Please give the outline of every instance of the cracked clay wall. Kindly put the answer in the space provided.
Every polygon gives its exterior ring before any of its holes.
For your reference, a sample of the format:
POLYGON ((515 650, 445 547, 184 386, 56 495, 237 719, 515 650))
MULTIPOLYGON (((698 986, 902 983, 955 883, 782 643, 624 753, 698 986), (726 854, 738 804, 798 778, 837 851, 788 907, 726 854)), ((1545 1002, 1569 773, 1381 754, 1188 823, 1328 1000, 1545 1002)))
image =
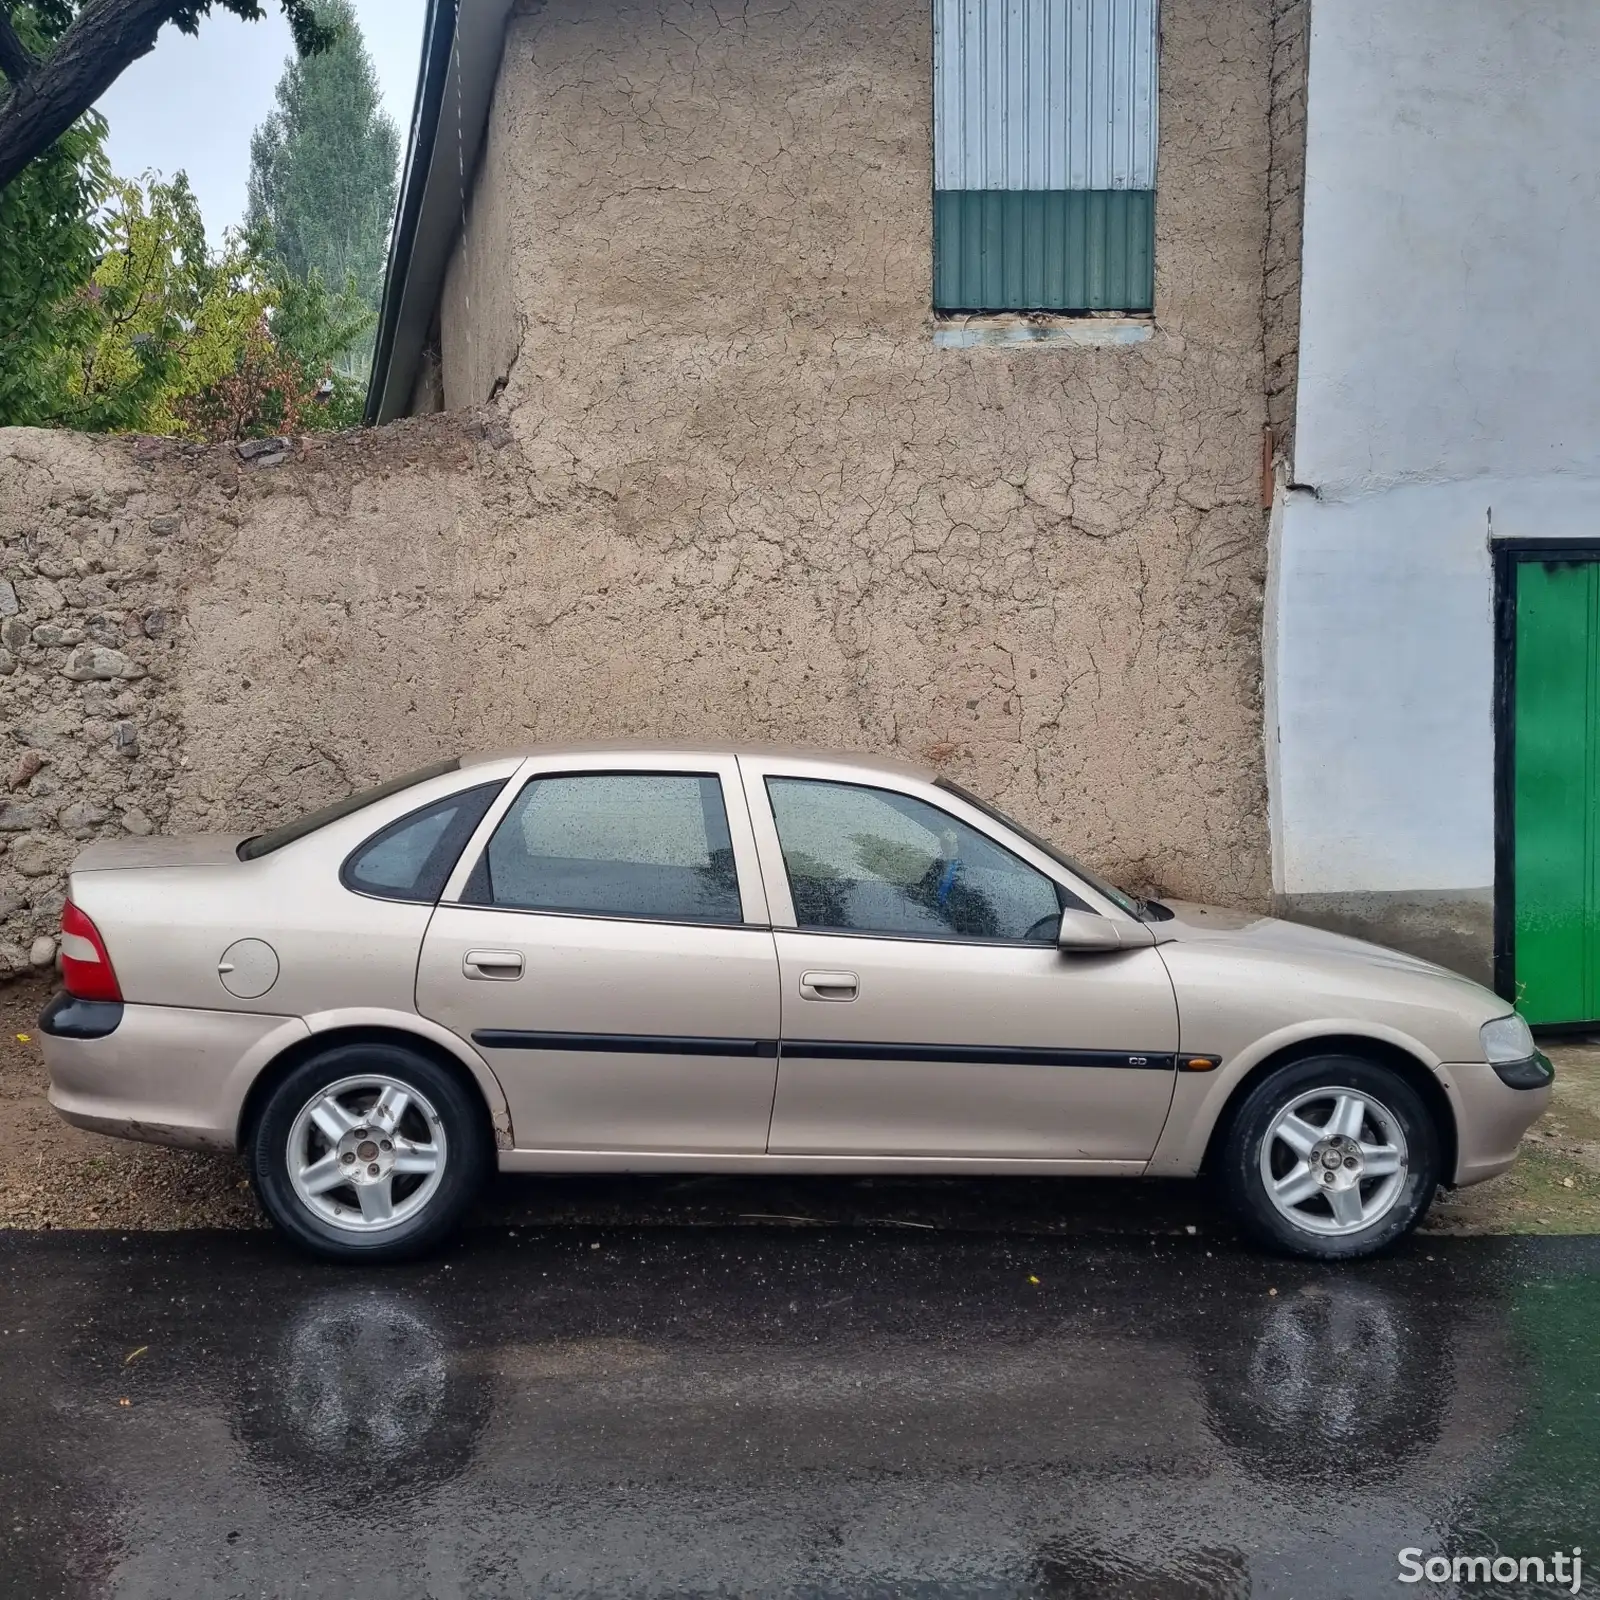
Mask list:
POLYGON ((1271 70, 1269 212, 1265 258, 1264 349, 1266 364, 1267 412, 1277 458, 1292 471, 1298 368, 1311 0, 1272 0, 1273 53, 1271 70))
MULTIPOLYGON (((510 380, 496 404, 241 458, 234 448, 0 431, 0 726, 0 969, 50 961, 65 864, 87 840, 163 829, 253 830, 446 752, 513 741, 623 735, 801 741, 885 750, 937 762, 1124 882, 1202 899, 1263 904, 1269 892, 1260 728, 1262 321, 1272 17, 1267 0, 1166 0, 1155 329, 1146 343, 1120 348, 935 349, 929 315, 929 31, 926 5, 818 1, 716 14, 705 4, 595 8, 554 0, 515 18, 484 171, 503 187, 475 238, 494 236, 511 345, 459 345, 466 295, 441 318, 454 405, 510 380)), ((474 339, 492 299, 473 292, 474 339)))
POLYGON ((506 727, 557 733, 644 729, 886 745, 935 755, 1115 873, 1177 893, 1261 902, 1269 892, 1260 713, 1260 604, 1266 544, 1259 475, 1265 410, 1263 320, 1274 0, 1164 0, 1154 332, 1122 348, 935 349, 931 300, 931 9, 926 0, 811 0, 730 8, 699 0, 590 6, 582 0, 523 0, 512 19, 468 234, 453 266, 441 314, 447 403, 498 402, 528 479, 530 547, 559 549, 593 580, 547 624, 545 666, 507 689, 506 727), (644 586, 622 595, 610 579, 621 568, 644 586))

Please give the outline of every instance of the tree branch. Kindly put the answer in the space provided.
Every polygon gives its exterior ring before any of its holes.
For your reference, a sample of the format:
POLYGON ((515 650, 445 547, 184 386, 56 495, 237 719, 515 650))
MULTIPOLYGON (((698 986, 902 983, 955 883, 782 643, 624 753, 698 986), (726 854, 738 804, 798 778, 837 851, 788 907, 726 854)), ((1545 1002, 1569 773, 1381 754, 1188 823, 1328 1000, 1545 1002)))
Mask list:
POLYGON ((181 0, 90 0, 47 58, 37 62, 0 102, 0 190, 6 187, 31 160, 48 149, 111 85, 127 66, 152 50, 161 26, 170 19, 181 0))
POLYGON ((0 71, 13 86, 22 84, 37 66, 37 59, 22 42, 11 20, 9 5, 0 6, 0 71))

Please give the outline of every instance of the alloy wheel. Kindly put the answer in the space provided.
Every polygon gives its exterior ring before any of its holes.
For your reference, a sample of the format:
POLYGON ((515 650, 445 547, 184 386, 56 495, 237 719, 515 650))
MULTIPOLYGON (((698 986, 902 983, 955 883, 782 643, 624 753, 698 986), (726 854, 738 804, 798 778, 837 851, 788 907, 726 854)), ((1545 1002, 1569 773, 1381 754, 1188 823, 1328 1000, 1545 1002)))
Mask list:
POLYGON ((1401 1195, 1409 1169, 1405 1134, 1397 1116, 1370 1093, 1342 1086, 1319 1086, 1294 1097, 1275 1114, 1260 1145, 1260 1176, 1270 1202, 1299 1231, 1333 1237, 1354 1234, 1372 1226, 1389 1213, 1401 1195))
POLYGON ((437 1191, 447 1166, 448 1144, 442 1121, 432 1103, 413 1086, 382 1074, 366 1074, 338 1080, 322 1089, 300 1110, 289 1131, 286 1171, 295 1194, 314 1215, 344 1231, 368 1233, 394 1228, 422 1210, 437 1191))

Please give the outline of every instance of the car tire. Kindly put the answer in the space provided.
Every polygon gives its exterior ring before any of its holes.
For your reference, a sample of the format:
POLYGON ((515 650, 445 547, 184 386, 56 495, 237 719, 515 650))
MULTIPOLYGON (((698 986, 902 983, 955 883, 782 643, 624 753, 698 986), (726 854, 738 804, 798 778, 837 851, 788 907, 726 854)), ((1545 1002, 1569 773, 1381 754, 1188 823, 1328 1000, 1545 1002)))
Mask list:
POLYGON ((1271 1072, 1249 1090, 1231 1117, 1222 1142, 1220 1176, 1229 1205, 1253 1239, 1280 1253, 1321 1260, 1355 1259, 1382 1251, 1410 1232, 1427 1212, 1442 1175, 1439 1130, 1417 1091, 1395 1069, 1349 1054, 1295 1060, 1271 1072))
POLYGON ((482 1187, 492 1164, 492 1147, 483 1104, 457 1075, 423 1053, 397 1044, 374 1042, 337 1045, 299 1064, 271 1091, 248 1141, 248 1161, 257 1198, 271 1221, 298 1247, 323 1259, 383 1263, 412 1258, 432 1250, 459 1227, 482 1187))

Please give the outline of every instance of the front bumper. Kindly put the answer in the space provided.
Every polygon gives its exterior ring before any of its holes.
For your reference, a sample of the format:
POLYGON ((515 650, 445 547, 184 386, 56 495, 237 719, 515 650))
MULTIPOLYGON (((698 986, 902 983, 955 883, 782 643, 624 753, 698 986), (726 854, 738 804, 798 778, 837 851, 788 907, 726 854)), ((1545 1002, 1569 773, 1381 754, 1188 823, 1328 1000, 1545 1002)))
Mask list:
POLYGON ((1450 1064, 1440 1069, 1454 1105, 1459 1154, 1453 1183, 1460 1188, 1497 1176, 1511 1166, 1524 1134, 1549 1106, 1553 1073, 1536 1087, 1518 1087, 1506 1081, 1492 1065, 1485 1063, 1450 1064))
POLYGON ((72 1000, 58 995, 39 1018, 42 1049, 50 1077, 49 1102, 70 1124, 105 1134, 193 1148, 234 1150, 244 1098, 261 1068, 287 1046, 310 1035, 300 1019, 238 1012, 72 1000))

